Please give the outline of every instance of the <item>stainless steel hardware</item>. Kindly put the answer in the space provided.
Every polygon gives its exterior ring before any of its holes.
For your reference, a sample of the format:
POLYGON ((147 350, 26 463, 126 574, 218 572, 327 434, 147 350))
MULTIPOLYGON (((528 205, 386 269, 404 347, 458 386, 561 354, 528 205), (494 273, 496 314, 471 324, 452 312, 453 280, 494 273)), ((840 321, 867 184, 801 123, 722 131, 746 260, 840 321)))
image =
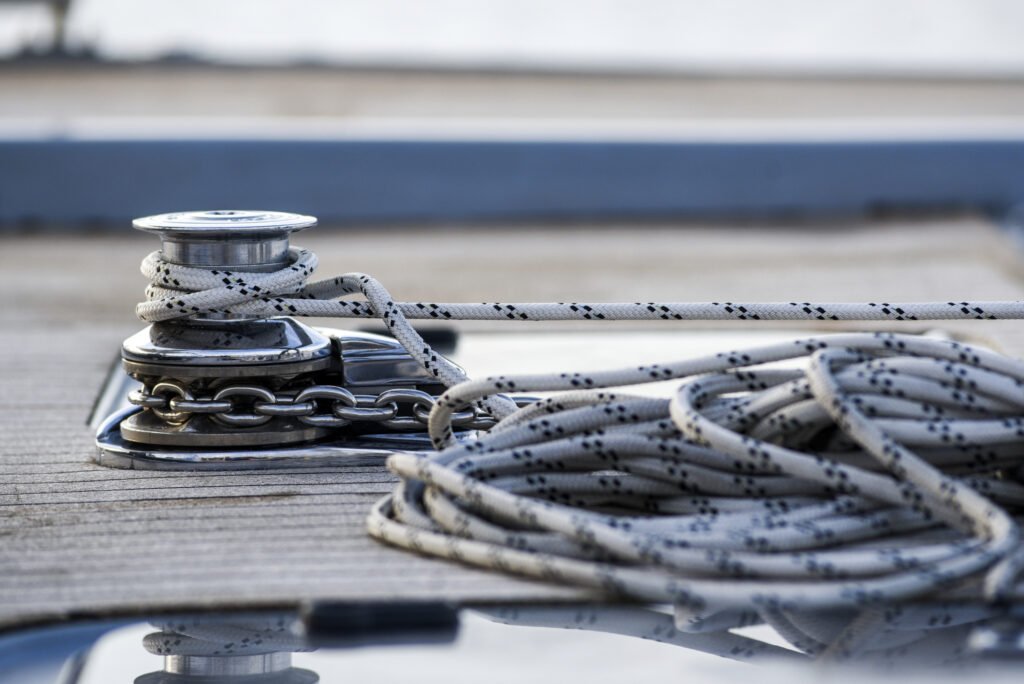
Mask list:
MULTIPOLYGON (((124 341, 121 352, 123 370, 131 380, 123 382, 131 409, 103 423, 99 433, 100 463, 138 467, 153 460, 154 454, 192 464, 205 461, 223 463, 225 454, 242 452, 247 460, 253 451, 287 447, 306 453, 329 441, 335 447, 349 439, 365 455, 369 434, 405 433, 401 443, 427 446, 422 433, 435 395, 444 390, 394 339, 376 334, 313 327, 286 316, 266 318, 224 313, 198 313, 187 318, 153 324, 124 341), (205 460, 202 453, 218 454, 205 460)), ((317 225, 314 217, 277 212, 241 211, 210 211, 167 214, 136 219, 135 228, 160 236, 163 259, 184 266, 240 272, 273 272, 289 264, 290 234, 317 225)), ((465 412, 456 423, 464 429, 483 429, 494 421, 480 412, 465 412)), ((163 286, 175 290, 175 282, 163 286)))

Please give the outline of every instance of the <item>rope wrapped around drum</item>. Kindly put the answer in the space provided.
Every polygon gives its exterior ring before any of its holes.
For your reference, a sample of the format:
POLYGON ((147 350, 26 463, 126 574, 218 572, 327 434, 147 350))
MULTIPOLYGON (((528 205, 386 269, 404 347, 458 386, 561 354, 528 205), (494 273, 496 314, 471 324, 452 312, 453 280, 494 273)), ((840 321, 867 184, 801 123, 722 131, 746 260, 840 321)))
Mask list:
POLYGON ((152 282, 138 315, 152 321, 208 313, 379 318, 418 362, 449 388, 430 415, 430 434, 437 451, 427 456, 397 453, 386 464, 401 479, 394 493, 375 505, 368 518, 369 533, 388 544, 489 569, 598 589, 637 600, 671 603, 691 617, 750 604, 764 610, 863 607, 887 602, 956 597, 1016 600, 1020 542, 1017 515, 1024 503, 1024 362, 952 340, 888 333, 827 335, 682 361, 599 372, 490 377, 474 381, 424 343, 408 319, 479 320, 910 320, 1024 318, 1024 302, 832 303, 435 304, 397 302, 369 275, 352 274, 306 285, 316 256, 293 247, 291 266, 270 274, 236 273, 181 267, 150 254, 142 268, 152 282), (476 441, 454 442, 450 416, 469 405, 483 407, 501 421, 476 441), (618 387, 664 381, 679 382, 670 399, 633 396, 618 387), (558 392, 520 410, 504 395, 510 392, 558 392), (366 300, 337 299, 360 292, 366 300))

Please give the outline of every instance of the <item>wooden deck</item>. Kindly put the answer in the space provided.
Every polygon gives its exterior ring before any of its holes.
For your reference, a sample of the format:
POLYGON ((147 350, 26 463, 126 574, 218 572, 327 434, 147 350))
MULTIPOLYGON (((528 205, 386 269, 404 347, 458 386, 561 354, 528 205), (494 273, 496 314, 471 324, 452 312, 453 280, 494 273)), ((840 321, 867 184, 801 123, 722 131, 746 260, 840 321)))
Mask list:
MULTIPOLYGON (((467 569, 381 547, 366 537, 362 524, 368 507, 394 485, 380 465, 253 473, 152 473, 103 469, 90 463, 92 436, 85 424, 94 398, 123 338, 140 327, 131 310, 144 285, 136 265, 157 242, 125 229, 123 234, 0 237, 0 472, 0 628, 76 616, 134 614, 205 607, 291 606, 305 599, 370 600, 533 601, 578 598, 579 592, 467 569)), ((574 299, 610 300, 695 299, 771 300, 813 297, 832 300, 1024 299, 1024 263, 1012 242, 984 220, 968 216, 819 226, 546 226, 467 228, 318 229, 296 240, 321 255, 321 274, 360 270, 379 276, 398 298, 471 301, 574 299)), ((1024 357, 1024 325, 1020 322, 968 322, 939 326, 985 340, 1007 352, 1024 357)), ((707 324, 672 324, 674 330, 707 329, 707 324)), ((473 349, 462 349, 470 371, 474 370, 473 349)), ((465 330, 496 329, 492 324, 465 324, 465 330)), ((584 333, 585 325, 545 327, 584 333)), ((729 325, 735 331, 759 324, 729 325)))

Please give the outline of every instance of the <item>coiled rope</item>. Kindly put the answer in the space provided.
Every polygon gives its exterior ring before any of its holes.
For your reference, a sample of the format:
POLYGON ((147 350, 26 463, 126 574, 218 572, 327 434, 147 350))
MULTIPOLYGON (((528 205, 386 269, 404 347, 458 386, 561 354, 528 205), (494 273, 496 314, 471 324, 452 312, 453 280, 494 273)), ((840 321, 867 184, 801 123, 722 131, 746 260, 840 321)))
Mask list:
POLYGON ((396 453, 387 462, 401 482, 368 516, 369 533, 388 544, 477 566, 597 589, 640 600, 671 603, 694 617, 751 604, 763 611, 867 606, 951 594, 997 600, 1017 598, 1019 528, 1013 513, 1024 506, 1021 466, 1024 453, 1024 362, 958 342, 889 333, 827 335, 682 361, 591 373, 501 376, 472 380, 422 341, 409 319, 482 320, 911 320, 1024 318, 1024 302, 847 303, 670 303, 444 304, 396 302, 379 282, 361 273, 306 284, 316 265, 316 255, 295 247, 290 267, 265 275, 180 267, 151 253, 141 270, 152 281, 138 315, 149 322, 207 313, 379 318, 419 363, 448 387, 430 416, 431 456, 396 453), (471 442, 454 442, 450 416, 470 403, 484 407, 501 420, 490 432, 471 442), (616 387, 669 380, 680 382, 670 400, 622 394, 616 387), (508 392, 560 392, 520 410, 502 394, 508 392), (764 367, 780 361, 802 362, 801 368, 764 367), (337 299, 360 292, 364 300, 337 299))

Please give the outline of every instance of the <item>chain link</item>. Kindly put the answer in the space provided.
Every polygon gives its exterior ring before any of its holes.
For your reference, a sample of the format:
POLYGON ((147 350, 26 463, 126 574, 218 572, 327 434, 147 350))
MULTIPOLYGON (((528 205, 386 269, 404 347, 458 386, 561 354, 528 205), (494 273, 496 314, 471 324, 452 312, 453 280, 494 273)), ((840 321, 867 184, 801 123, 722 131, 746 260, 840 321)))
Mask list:
MULTIPOLYGON (((277 417, 295 418, 303 424, 320 427, 339 428, 355 423, 376 423, 392 431, 421 431, 425 429, 436 398, 427 392, 410 388, 389 389, 378 395, 356 395, 344 387, 332 385, 315 385, 299 390, 275 392, 257 385, 234 385, 222 388, 210 397, 195 397, 183 386, 175 382, 161 381, 148 391, 144 388, 131 393, 128 398, 131 404, 150 410, 161 419, 173 425, 183 424, 193 415, 207 415, 216 422, 227 427, 252 427, 262 425, 277 417)), ((487 430, 497 422, 483 410, 477 408, 456 413, 452 423, 457 427, 470 430, 487 430)), ((534 401, 534 397, 514 397, 520 407, 534 401)))
POLYGON ((240 402, 231 401, 232 409, 227 412, 209 414, 213 420, 223 425, 231 427, 252 427, 264 424, 272 420, 274 416, 261 414, 255 411, 255 402, 276 403, 277 399, 276 395, 267 388, 251 385, 239 385, 222 388, 213 396, 213 401, 231 400, 236 397, 245 397, 253 399, 251 411, 238 410, 240 402))

